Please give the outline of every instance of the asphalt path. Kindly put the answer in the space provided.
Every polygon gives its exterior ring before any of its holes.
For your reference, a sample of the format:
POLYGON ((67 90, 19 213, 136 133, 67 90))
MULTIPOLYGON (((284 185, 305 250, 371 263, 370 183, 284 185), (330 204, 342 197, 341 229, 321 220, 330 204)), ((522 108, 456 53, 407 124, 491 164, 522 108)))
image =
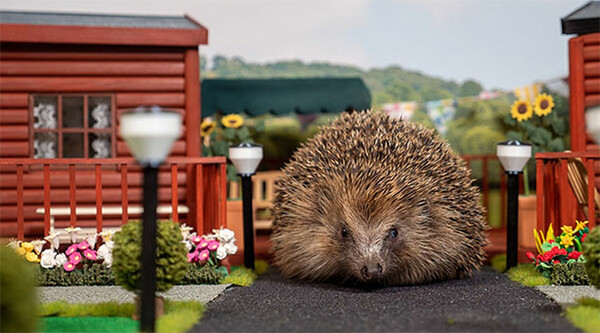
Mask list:
POLYGON ((287 280, 274 270, 262 275, 252 286, 231 288, 207 305, 203 318, 192 330, 198 332, 244 332, 337 331, 348 332, 363 331, 394 332, 412 332, 421 331, 434 332, 457 331, 488 332, 578 332, 561 314, 562 310, 559 305, 534 288, 528 288, 511 281, 504 275, 488 270, 476 272, 471 278, 416 286, 391 287, 369 290, 358 288, 287 280))

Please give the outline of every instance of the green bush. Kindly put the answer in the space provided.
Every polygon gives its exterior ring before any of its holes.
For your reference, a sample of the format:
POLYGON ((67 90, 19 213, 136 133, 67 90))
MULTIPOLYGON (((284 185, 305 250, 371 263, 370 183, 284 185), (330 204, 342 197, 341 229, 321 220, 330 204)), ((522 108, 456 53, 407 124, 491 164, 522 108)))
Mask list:
POLYGON ((93 285, 114 285, 115 282, 113 273, 111 269, 99 263, 94 263, 90 265, 84 265, 82 270, 75 270, 67 273, 62 267, 56 267, 48 269, 42 267, 37 264, 35 268, 35 277, 37 285, 42 286, 70 286, 93 285))
POLYGON ((589 285, 589 281, 585 269, 584 263, 580 262, 570 262, 572 263, 558 264, 553 265, 553 269, 550 277, 552 284, 559 285, 589 285))
POLYGON ((219 284, 222 279, 224 278, 224 274, 219 271, 213 266, 207 264, 203 266, 194 265, 190 264, 185 272, 185 274, 180 283, 181 284, 219 284))
MULTIPOLYGON (((185 274, 188 265, 187 260, 187 251, 182 238, 178 224, 171 221, 158 221, 157 225, 156 272, 156 285, 157 291, 165 291, 171 288, 175 284, 179 283, 185 274)), ((141 275, 141 265, 140 260, 142 249, 141 243, 142 239, 142 224, 138 221, 133 221, 124 225, 121 230, 114 235, 113 263, 112 268, 115 278, 116 283, 131 291, 135 291, 139 290, 141 275)))
POLYGON ((2 246, 0 249, 0 332, 32 332, 36 330, 37 323, 38 307, 34 275, 31 265, 18 255, 13 249, 2 246))
POLYGON ((588 236, 582 245, 584 255, 586 260, 585 265, 587 273, 590 283, 596 287, 596 288, 600 288, 600 228, 596 227, 589 232, 588 236))

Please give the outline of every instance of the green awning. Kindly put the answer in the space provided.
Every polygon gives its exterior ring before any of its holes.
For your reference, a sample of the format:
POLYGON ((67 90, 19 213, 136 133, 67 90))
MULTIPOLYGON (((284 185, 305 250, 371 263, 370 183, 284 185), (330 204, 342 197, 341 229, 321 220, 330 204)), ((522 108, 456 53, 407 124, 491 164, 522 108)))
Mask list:
POLYGON ((204 79, 201 85, 202 109, 202 117, 210 116, 218 112, 223 114, 238 113, 245 113, 251 116, 261 115, 268 112, 278 115, 288 114, 294 112, 302 114, 323 113, 337 113, 351 109, 361 110, 370 108, 371 102, 371 95, 361 78, 309 78, 307 79, 204 79))

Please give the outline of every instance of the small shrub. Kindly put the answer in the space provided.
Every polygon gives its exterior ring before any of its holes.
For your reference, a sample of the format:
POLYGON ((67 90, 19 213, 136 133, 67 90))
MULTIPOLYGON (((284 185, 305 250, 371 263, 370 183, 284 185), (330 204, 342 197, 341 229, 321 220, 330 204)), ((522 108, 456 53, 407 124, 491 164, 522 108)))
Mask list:
POLYGON ((572 262, 568 263, 562 264, 557 264, 553 266, 553 270, 551 274, 551 280, 552 284, 559 285, 589 285, 589 281, 585 269, 584 263, 580 262, 572 262))
POLYGON ((184 276, 179 284, 219 284, 225 275, 213 266, 209 265, 199 266, 200 265, 189 264, 186 271, 184 276))
POLYGON ((34 275, 31 264, 23 260, 13 249, 2 246, 0 249, 0 332, 32 332, 36 329, 38 309, 34 275))
POLYGON ((93 285, 114 285, 115 282, 113 273, 111 269, 99 263, 94 263, 90 265, 84 265, 82 270, 77 270, 70 272, 65 271, 62 267, 56 267, 48 269, 44 268, 39 265, 35 267, 35 277, 37 285, 42 286, 70 286, 93 285))
MULTIPOLYGON (((159 221, 157 224, 156 289, 158 291, 165 291, 171 288, 175 284, 179 283, 186 273, 187 265, 187 249, 183 243, 183 239, 178 224, 171 221, 159 221)), ((141 265, 140 260, 142 249, 141 243, 142 239, 142 224, 138 221, 133 221, 124 225, 121 230, 114 235, 113 263, 112 267, 116 283, 131 291, 135 291, 139 290, 141 278, 141 265)))
POLYGON ((600 228, 596 227, 589 233, 586 239, 582 246, 584 255, 586 259, 585 265, 587 273, 590 283, 596 287, 596 288, 600 288, 600 228))

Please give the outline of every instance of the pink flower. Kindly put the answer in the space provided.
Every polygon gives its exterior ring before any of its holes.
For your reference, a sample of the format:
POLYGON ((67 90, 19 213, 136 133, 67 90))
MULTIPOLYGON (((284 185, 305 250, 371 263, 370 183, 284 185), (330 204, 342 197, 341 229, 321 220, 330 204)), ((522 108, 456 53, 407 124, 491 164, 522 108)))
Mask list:
POLYGON ((198 256, 198 252, 196 251, 192 252, 187 254, 188 260, 186 261, 190 263, 194 262, 197 262, 198 256))
POLYGON ((82 258, 81 254, 78 252, 73 252, 69 257, 69 262, 75 265, 77 265, 80 261, 81 263, 82 258))
POLYGON ((203 250, 198 254, 198 258, 200 261, 204 261, 208 259, 210 253, 209 250, 205 250, 207 249, 203 250))
POLYGON ((64 264, 63 267, 65 271, 69 272, 74 270, 76 265, 70 262, 68 262, 64 264))
POLYGON ((215 240, 212 240, 208 242, 207 247, 210 251, 216 251, 219 246, 219 242, 215 240))
POLYGON ((573 259, 577 260, 581 255, 583 253, 576 251, 572 251, 570 254, 569 252, 568 259, 573 259))
POLYGON ((80 242, 77 246, 79 250, 83 251, 89 248, 90 246, 88 242, 84 240, 85 241, 80 242))
POLYGON ((97 258, 97 254, 96 251, 90 249, 86 249, 85 251, 84 249, 83 256, 86 258, 90 260, 95 260, 97 258))
POLYGON ((194 236, 191 240, 197 247, 198 245, 203 239, 204 238, 198 235, 194 236))
POLYGON ((78 250, 78 244, 74 244, 70 246, 69 246, 65 252, 65 255, 69 256, 73 253, 78 250))
POLYGON ((208 242, 203 236, 202 238, 198 245, 197 244, 198 248, 203 249, 207 247, 209 243, 208 242))

